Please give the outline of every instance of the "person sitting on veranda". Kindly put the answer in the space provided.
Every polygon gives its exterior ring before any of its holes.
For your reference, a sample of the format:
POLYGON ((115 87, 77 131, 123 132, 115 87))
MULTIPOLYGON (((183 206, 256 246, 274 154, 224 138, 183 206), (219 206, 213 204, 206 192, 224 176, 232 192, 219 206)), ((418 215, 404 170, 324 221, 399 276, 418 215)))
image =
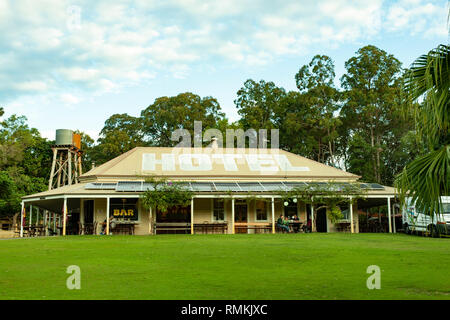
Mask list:
POLYGON ((294 214, 294 216, 292 218, 293 221, 296 222, 293 226, 293 231, 296 233, 298 233, 300 230, 299 218, 298 218, 297 214, 294 214))
POLYGON ((312 223, 311 219, 308 218, 306 226, 303 226, 304 231, 305 233, 307 232, 311 232, 312 230, 312 223))
POLYGON ((107 222, 106 219, 105 219, 102 224, 101 235, 105 235, 106 233, 106 226, 107 222))
POLYGON ((277 227, 287 232, 291 231, 289 230, 289 226, 285 224, 286 219, 285 221, 283 214, 282 216, 281 214, 277 221, 277 227))
POLYGON ((289 231, 287 232, 291 232, 291 228, 290 225, 291 219, 287 216, 285 216, 284 219, 284 225, 288 227, 289 231))
MULTIPOLYGON (((110 230, 116 228, 116 220, 114 216, 111 216, 110 219, 110 230)), ((100 234, 102 235, 106 235, 106 230, 107 220, 105 219, 102 224, 102 230, 100 234)))

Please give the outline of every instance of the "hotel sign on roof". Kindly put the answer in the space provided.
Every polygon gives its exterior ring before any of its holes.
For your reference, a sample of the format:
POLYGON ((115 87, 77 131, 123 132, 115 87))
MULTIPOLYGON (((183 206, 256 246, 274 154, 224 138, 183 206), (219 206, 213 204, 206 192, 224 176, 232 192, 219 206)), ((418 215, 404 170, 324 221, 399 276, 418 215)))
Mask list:
POLYGON ((202 178, 209 177, 223 177, 227 179, 238 177, 256 179, 260 177, 269 178, 277 178, 281 177, 294 178, 346 179, 354 180, 359 178, 358 176, 280 149, 238 149, 224 148, 220 149, 202 148, 171 148, 149 147, 138 147, 83 174, 80 179, 91 179, 95 177, 107 177, 118 178, 123 177, 127 179, 131 177, 153 176, 202 178))
POLYGON ((177 154, 171 153, 162 153, 158 160, 156 153, 144 153, 142 156, 142 172, 154 172, 159 165, 162 171, 177 171, 177 170, 194 172, 199 171, 214 171, 214 163, 222 165, 222 169, 228 172, 235 172, 239 171, 238 164, 245 165, 247 170, 254 172, 258 172, 262 174, 266 173, 287 172, 299 172, 310 171, 310 168, 306 166, 294 166, 284 154, 230 154, 218 153, 210 154, 188 153, 177 154))

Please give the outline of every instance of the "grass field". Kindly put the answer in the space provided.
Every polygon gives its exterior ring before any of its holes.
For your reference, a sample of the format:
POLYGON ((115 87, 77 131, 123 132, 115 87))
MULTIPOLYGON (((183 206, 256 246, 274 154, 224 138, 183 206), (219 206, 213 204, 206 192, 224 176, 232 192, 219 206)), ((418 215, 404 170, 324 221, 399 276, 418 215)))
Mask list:
POLYGON ((30 239, 0 240, 0 299, 420 299, 450 299, 450 239, 434 239, 415 236, 380 234, 319 234, 204 235, 118 236, 76 236, 30 239), (78 265, 81 269, 81 290, 67 290, 66 285, 68 265, 78 265), (366 283, 368 276, 366 270, 369 265, 378 265, 381 269, 381 290, 367 290, 366 283))

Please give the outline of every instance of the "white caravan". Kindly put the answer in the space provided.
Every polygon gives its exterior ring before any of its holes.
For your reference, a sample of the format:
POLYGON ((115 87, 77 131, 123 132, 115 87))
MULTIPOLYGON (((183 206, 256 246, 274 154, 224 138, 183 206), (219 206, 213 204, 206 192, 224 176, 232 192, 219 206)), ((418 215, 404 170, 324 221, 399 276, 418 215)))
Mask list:
POLYGON ((439 230, 439 234, 450 234, 450 196, 442 196, 441 199, 443 207, 443 211, 441 215, 434 215, 433 217, 429 216, 417 211, 415 207, 414 203, 411 203, 411 198, 407 198, 405 202, 405 206, 402 213, 402 222, 405 233, 409 234, 414 231, 425 232, 430 232, 430 236, 437 236, 439 230))

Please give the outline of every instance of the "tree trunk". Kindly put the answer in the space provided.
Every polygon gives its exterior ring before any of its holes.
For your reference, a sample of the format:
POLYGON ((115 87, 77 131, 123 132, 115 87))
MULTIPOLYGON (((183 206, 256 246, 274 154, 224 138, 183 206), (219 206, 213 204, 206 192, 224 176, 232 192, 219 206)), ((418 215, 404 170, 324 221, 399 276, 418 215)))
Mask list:
MULTIPOLYGON (((332 144, 331 139, 329 138, 328 146, 330 155, 330 165, 331 163, 334 167, 334 160, 332 144)), ((330 131, 328 127, 327 129, 328 137, 330 137, 330 133, 330 131)))
POLYGON ((377 181, 375 182, 381 183, 381 173, 380 157, 381 151, 380 142, 380 138, 381 137, 377 136, 377 147, 376 151, 377 163, 376 162, 377 168, 377 178, 376 176, 377 181))
POLYGON ((318 149, 317 153, 318 151, 317 156, 317 161, 320 162, 321 154, 321 141, 319 138, 318 145, 318 149))
POLYGON ((376 155, 373 151, 375 146, 375 142, 373 126, 371 126, 370 130, 371 140, 372 156, 373 174, 374 174, 373 178, 376 180, 378 175, 377 168, 376 155))

